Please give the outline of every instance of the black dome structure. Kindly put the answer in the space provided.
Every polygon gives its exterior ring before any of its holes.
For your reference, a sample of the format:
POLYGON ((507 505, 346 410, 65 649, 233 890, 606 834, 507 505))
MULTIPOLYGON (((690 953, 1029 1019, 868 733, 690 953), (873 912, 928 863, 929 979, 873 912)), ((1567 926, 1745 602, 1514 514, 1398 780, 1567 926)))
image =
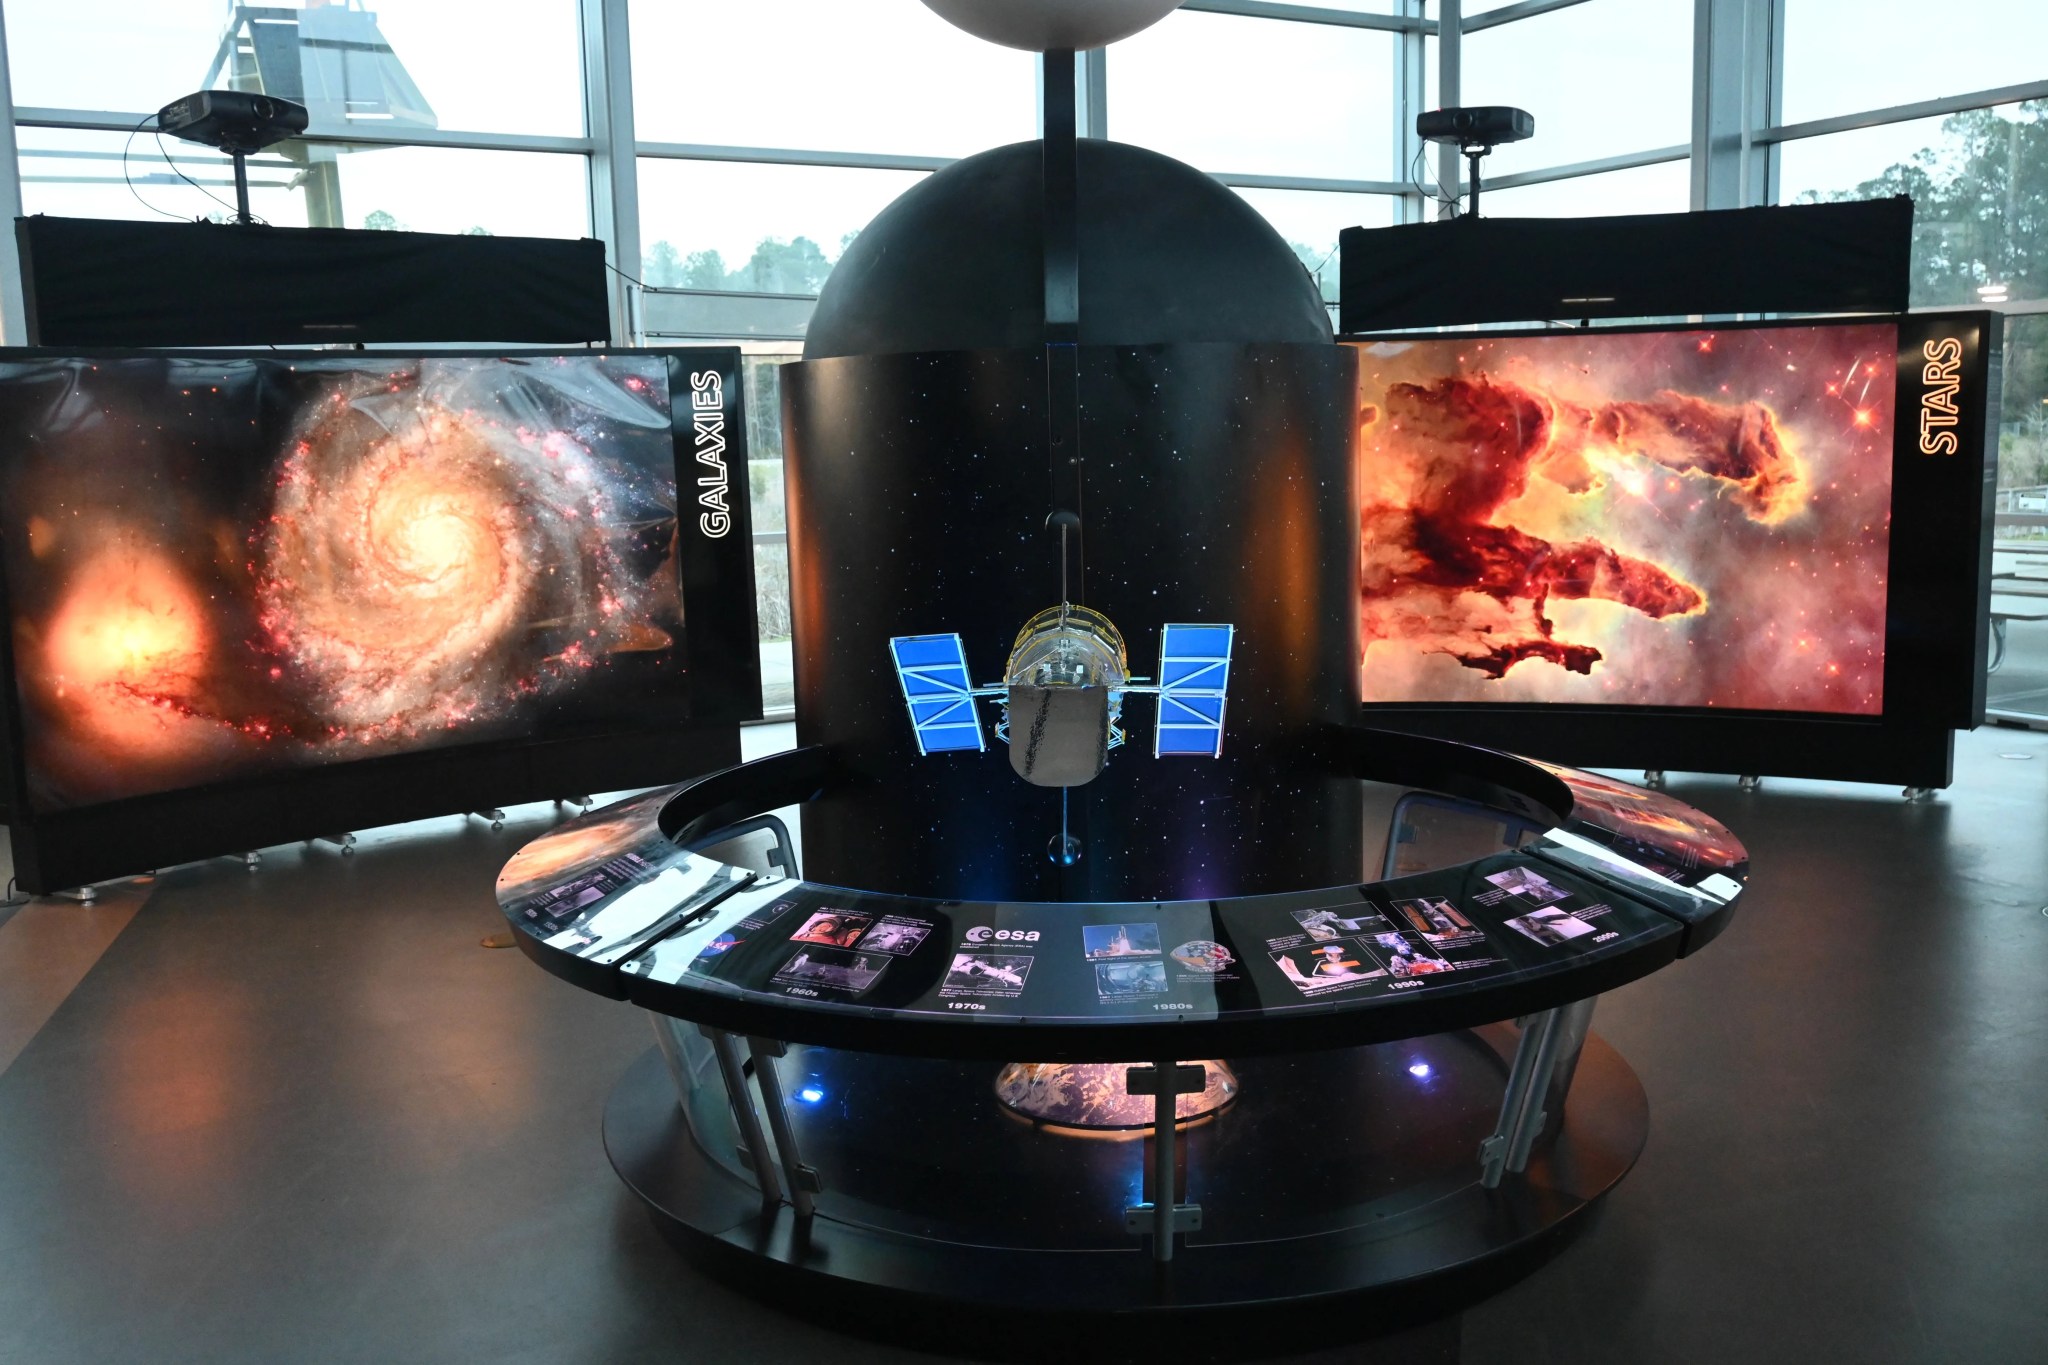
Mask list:
MULTIPOLYGON (((1077 143, 1078 231, 1082 303, 1079 342, 1086 347, 1208 342, 1329 344, 1333 328, 1314 281, 1279 234, 1241 198, 1211 177, 1170 157, 1126 144, 1084 138, 1077 143)), ((824 287, 807 336, 804 358, 1041 347, 1045 343, 1043 144, 1033 140, 984 151, 936 173, 888 206, 849 247, 824 287)))

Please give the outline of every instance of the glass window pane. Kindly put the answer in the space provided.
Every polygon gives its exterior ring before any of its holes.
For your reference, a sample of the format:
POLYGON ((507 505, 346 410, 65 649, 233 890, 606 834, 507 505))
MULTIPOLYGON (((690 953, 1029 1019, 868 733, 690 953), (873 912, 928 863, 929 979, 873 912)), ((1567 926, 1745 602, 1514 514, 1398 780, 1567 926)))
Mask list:
POLYGON ((467 150, 419 147, 391 147, 347 152, 336 157, 346 227, 377 226, 380 210, 397 221, 388 225, 416 231, 455 233, 483 230, 494 234, 573 238, 590 236, 588 162, 582 155, 467 150))
MULTIPOLYGON (((589 235, 587 159, 579 155, 484 151, 418 147, 337 148, 331 145, 289 143, 250 158, 251 206, 255 215, 278 226, 374 226, 454 233, 479 229, 498 235, 580 237, 589 235)), ((231 162, 205 148, 155 136, 33 128, 20 130, 24 212, 63 216, 150 219, 229 218, 234 204, 231 162)))
POLYGON ((1334 304, 1338 297, 1338 245, 1340 232, 1348 226, 1378 227, 1390 225, 1395 219, 1395 200, 1390 196, 1283 190, 1240 189, 1235 191, 1263 215, 1289 243, 1307 268, 1317 277, 1325 300, 1334 304))
POLYGON ((856 4, 835 0, 631 0, 636 136, 643 141, 952 156, 1037 137, 1037 57, 984 42, 953 28, 915 0, 856 4))
MULTIPOLYGON (((17 133, 24 213, 58 216, 171 221, 232 217, 234 202, 231 161, 205 147, 163 139, 161 152, 155 135, 21 127, 17 133)), ((283 157, 267 151, 248 160, 252 212, 261 219, 282 226, 307 226, 305 197, 292 187, 302 168, 283 157)))
POLYGON ((1394 36, 1385 32, 1184 11, 1107 50, 1107 133, 1116 140, 1144 146, 1213 172, 1362 179, 1392 179, 1392 93, 1394 36))
POLYGON ((1981 301, 1980 291, 2003 284, 2011 299, 2048 298, 2048 101, 1905 122, 1782 144, 1778 155, 1781 203, 1871 198, 1907 192, 1916 201, 1912 301, 1915 306, 1974 305, 1981 301))
POLYGON ((145 112, 202 87, 260 89, 308 104, 320 126, 341 122, 570 136, 583 132, 580 44, 576 0, 494 0, 488 5, 436 0, 364 0, 257 6, 264 43, 252 43, 246 7, 147 0, 45 0, 5 7, 14 97, 19 105, 145 112), (279 62, 269 40, 287 29, 279 62), (216 60, 224 64, 209 83, 208 72, 216 60), (262 12, 292 10, 282 18, 262 12))
POLYGON ((1994 581, 1991 605, 1993 628, 1986 702, 1990 708, 2048 720, 2048 620, 2031 619, 2048 613, 2048 597, 2029 595, 2041 589, 2024 581, 2048 579, 2048 315, 2009 316, 2005 326, 2003 399, 1999 441, 1999 488, 1994 519, 1994 573, 2013 573, 2017 578, 1994 581))
POLYGON ((649 285, 815 295, 848 241, 895 198, 923 178, 924 173, 643 158, 639 162, 643 281, 649 285))
POLYGON ((2048 7, 2039 0, 1982 0, 1936 5, 1927 0, 1783 0, 1785 37, 1782 119, 1790 123, 2037 80, 2048 74, 2048 7))
POLYGON ((1672 0, 1598 0, 1487 29, 1464 38, 1460 98, 1465 105, 1511 105, 1534 115, 1535 137, 1500 149, 1486 159, 1486 173, 1502 174, 1687 143, 1691 135, 1693 5, 1672 0))
POLYGON ((1690 161, 1683 160, 1497 191, 1482 186, 1480 209, 1482 217, 1578 217, 1677 212, 1686 211, 1690 205, 1690 161))

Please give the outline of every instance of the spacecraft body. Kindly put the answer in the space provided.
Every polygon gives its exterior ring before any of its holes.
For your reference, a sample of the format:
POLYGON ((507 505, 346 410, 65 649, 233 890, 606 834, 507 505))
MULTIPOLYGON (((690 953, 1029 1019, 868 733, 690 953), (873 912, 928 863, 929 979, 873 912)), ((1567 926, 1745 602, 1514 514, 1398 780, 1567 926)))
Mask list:
POLYGON ((1125 744, 1122 707, 1127 694, 1149 694, 1159 698, 1153 756, 1220 757, 1234 627, 1227 624, 1168 623, 1162 627, 1160 668, 1156 682, 1130 676, 1124 638, 1109 617, 1086 607, 1064 601, 1031 617, 1017 634, 1001 684, 974 686, 958 633, 892 637, 890 646, 920 754, 987 749, 975 702, 993 698, 1003 710, 995 735, 1009 746, 1012 770, 1033 785, 1064 788, 1087 784, 1103 771, 1110 751, 1125 744))

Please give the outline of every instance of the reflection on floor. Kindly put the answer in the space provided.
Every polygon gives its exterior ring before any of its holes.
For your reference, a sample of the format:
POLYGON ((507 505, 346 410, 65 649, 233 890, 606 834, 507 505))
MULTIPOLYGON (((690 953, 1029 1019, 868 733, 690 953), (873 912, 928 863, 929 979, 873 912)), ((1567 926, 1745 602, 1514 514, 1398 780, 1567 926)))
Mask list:
MULTIPOLYGON (((273 849, 256 876, 227 860, 168 872, 0 1077, 0 1363, 285 1362, 913 1361, 931 1358, 841 1338, 735 1294, 679 1264, 610 1175, 597 1135, 602 1096, 649 1035, 636 1013, 551 980, 514 953, 486 951, 494 869, 555 812, 528 806, 498 834, 477 821, 439 820, 367 836, 353 859, 326 847, 273 849)), ((2048 1183, 2040 1179, 2041 1114, 2048 1111, 2048 736, 1987 729, 1962 741, 1957 787, 1929 806, 1903 804, 1894 791, 1774 781, 1744 796, 1731 778, 1674 778, 1673 791, 1722 818, 1749 842, 1761 872, 1740 920, 1709 952, 1603 1000, 1594 1024, 1636 1065, 1652 1100, 1650 1149, 1588 1234, 1530 1280, 1463 1315, 1465 1362, 1967 1362, 2039 1359, 2048 1334, 2048 1183)), ((41 957, 15 957, 0 991, 51 990, 41 957)), ((1283 1359, 1358 1360, 1355 1347, 1287 1357, 1283 1359)), ((0 956, 25 920, 0 926, 0 956)))

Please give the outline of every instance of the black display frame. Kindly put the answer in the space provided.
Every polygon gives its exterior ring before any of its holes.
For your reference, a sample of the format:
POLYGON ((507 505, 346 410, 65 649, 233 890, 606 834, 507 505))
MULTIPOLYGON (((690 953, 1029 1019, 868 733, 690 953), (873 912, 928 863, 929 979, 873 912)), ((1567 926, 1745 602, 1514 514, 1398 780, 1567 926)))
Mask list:
MULTIPOLYGON (((1803 328, 1877 323, 1895 325, 1899 336, 1888 560, 1883 711, 1876 717, 1689 707, 1646 707, 1603 704, 1376 702, 1361 705, 1369 725, 1492 747, 1579 767, 1682 771, 1887 783, 1922 789, 1944 788, 1953 782, 1954 734, 1984 723, 1997 428, 1990 416, 1999 403, 2003 330, 1988 310, 1582 328, 1487 328, 1456 332, 1458 341, 1568 336, 1803 328), (1938 363, 1959 382, 1952 426, 1927 405, 1938 363)), ((1344 345, 1426 340, 1432 332, 1342 335, 1344 345)))
MULTIPOLYGON (((63 360, 106 361, 129 359, 286 363, 303 358, 338 358, 352 362, 626 356, 660 356, 668 365, 680 532, 677 560, 685 626, 683 651, 690 720, 680 727, 642 728, 556 739, 495 739, 289 770, 61 809, 39 810, 31 800, 12 626, 0 635, 0 819, 6 820, 16 883, 23 891, 45 894, 206 858, 436 816, 664 783, 729 766, 740 759, 739 726, 762 716, 743 360, 738 347, 544 347, 464 348, 410 347, 324 352, 253 350, 0 348, 0 363, 63 360), (698 468, 691 395, 709 391, 715 374, 723 451, 698 468), (717 480, 725 515, 709 510, 694 516, 698 480, 717 480)), ((0 618, 14 619, 4 568, 0 568, 0 618)))

